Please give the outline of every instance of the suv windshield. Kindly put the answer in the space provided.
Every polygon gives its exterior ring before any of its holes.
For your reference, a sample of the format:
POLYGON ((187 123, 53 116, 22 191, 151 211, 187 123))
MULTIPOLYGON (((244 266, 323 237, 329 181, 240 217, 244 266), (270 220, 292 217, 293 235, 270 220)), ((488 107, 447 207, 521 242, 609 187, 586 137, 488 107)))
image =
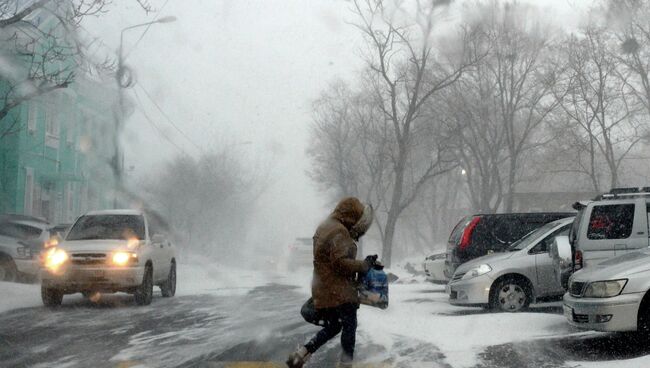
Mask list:
POLYGON ((524 249, 531 244, 537 240, 540 236, 554 228, 554 227, 558 225, 554 221, 543 226, 529 233, 525 236, 519 240, 513 243, 508 249, 508 251, 518 251, 524 249))
POLYGON ((135 238, 142 240, 145 238, 145 229, 143 216, 137 215, 90 215, 88 216, 82 216, 74 225, 68 234, 65 240, 82 240, 105 239, 118 239, 116 240, 135 238))

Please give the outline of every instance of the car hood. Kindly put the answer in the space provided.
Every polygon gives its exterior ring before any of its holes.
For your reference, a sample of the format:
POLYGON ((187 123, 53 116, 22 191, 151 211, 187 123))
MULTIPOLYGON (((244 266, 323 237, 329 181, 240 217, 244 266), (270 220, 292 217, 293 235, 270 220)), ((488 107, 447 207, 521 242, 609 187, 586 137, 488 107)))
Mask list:
POLYGON ((456 271, 458 273, 465 273, 471 269, 483 264, 487 264, 492 265, 496 263, 510 258, 518 252, 497 252, 499 253, 494 253, 484 256, 475 259, 467 262, 459 266, 456 271))
POLYGON ((124 250, 129 249, 128 245, 130 241, 124 240, 114 240, 103 239, 99 240, 83 240, 65 241, 58 245, 58 247, 70 252, 106 252, 118 250, 124 250))
POLYGON ((599 264, 584 269, 575 273, 575 279, 587 281, 596 280, 606 280, 611 279, 624 278, 637 273, 650 270, 650 250, 635 252, 624 254, 620 256, 612 258, 599 264))

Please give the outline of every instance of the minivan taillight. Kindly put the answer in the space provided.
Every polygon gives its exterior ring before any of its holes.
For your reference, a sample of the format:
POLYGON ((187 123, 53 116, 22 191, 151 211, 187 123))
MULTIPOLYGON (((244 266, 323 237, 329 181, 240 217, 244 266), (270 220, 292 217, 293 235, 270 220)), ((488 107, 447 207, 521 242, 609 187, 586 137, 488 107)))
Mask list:
POLYGON ((574 271, 577 271, 583 268, 584 264, 583 263, 583 255, 581 250, 576 250, 575 253, 574 267, 574 271))
POLYGON ((462 235, 461 240, 459 244, 459 248, 460 250, 464 250, 470 245, 473 232, 475 228, 479 222, 481 218, 480 216, 475 216, 465 228, 462 235))

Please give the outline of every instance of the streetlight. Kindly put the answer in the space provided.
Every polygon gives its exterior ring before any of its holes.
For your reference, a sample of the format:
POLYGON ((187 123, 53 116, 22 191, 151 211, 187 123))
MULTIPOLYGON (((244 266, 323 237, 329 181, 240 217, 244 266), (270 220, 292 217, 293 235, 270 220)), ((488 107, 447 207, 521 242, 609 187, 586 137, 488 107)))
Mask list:
MULTIPOLYGON (((114 113, 115 132, 114 137, 114 154, 112 160, 112 166, 116 182, 116 187, 122 190, 123 162, 123 158, 121 153, 119 139, 124 117, 124 97, 123 93, 124 89, 129 88, 133 85, 133 78, 131 72, 124 64, 125 57, 123 53, 123 47, 124 33, 129 30, 152 25, 158 23, 162 24, 174 22, 177 18, 173 16, 166 16, 155 20, 126 27, 121 30, 119 47, 117 52, 118 60, 117 70, 115 77, 118 90, 118 105, 117 109, 114 113)), ((118 199, 116 194, 114 201, 114 207, 118 208, 118 199)))

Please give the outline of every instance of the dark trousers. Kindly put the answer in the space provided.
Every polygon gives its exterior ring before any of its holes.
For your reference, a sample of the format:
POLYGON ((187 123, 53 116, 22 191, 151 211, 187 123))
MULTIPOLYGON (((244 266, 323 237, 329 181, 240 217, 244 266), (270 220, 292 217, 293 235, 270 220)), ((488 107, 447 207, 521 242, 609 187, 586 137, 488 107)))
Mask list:
POLYGON ((341 361, 351 361, 353 357, 355 345, 357 324, 357 314, 358 304, 347 303, 333 308, 326 308, 318 310, 325 320, 325 327, 316 334, 305 346, 308 352, 313 353, 324 344, 341 332, 341 344, 343 352, 341 361))

